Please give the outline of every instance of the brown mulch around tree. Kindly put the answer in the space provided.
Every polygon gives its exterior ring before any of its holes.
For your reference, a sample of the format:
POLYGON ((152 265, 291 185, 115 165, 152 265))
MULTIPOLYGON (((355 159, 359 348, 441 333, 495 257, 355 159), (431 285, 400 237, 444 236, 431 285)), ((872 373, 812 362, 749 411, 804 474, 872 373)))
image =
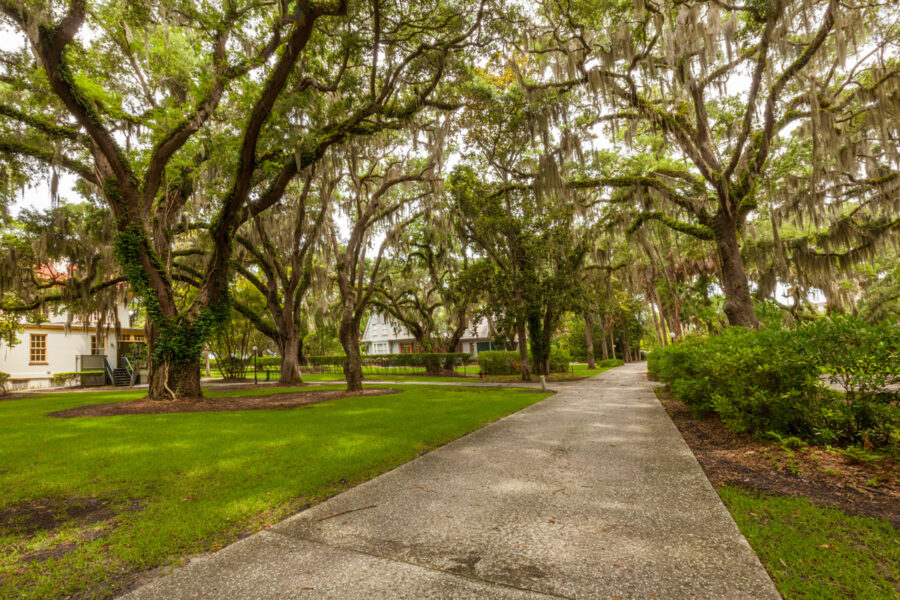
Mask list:
POLYGON ((657 388, 657 395, 714 486, 729 485, 766 492, 807 498, 817 504, 838 507, 849 513, 890 520, 895 526, 900 527, 900 463, 887 457, 875 461, 860 463, 849 458, 839 450, 808 446, 792 450, 777 443, 761 441, 747 434, 736 434, 725 427, 717 415, 694 418, 689 408, 672 397, 667 388, 657 388))
POLYGON ((321 390, 302 392, 293 392, 260 396, 236 397, 207 397, 183 400, 152 400, 144 398, 126 402, 86 405, 49 413, 48 416, 64 418, 114 416, 136 414, 162 414, 175 413, 289 409, 348 397, 363 396, 373 396, 397 393, 398 390, 370 388, 359 392, 350 393, 340 390, 321 390))

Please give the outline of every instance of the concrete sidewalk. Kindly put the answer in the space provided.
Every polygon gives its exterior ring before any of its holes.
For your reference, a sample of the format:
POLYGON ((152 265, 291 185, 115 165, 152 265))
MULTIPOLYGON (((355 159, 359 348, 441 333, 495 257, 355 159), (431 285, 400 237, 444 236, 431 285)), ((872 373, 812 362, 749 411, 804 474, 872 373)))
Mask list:
POLYGON ((296 598, 408 598, 423 599, 478 598, 501 599, 577 598, 778 599, 779 594, 650 388, 643 363, 615 369, 563 389, 559 394, 462 438, 214 554, 205 556, 125 596, 130 600, 189 598, 277 599, 296 598))

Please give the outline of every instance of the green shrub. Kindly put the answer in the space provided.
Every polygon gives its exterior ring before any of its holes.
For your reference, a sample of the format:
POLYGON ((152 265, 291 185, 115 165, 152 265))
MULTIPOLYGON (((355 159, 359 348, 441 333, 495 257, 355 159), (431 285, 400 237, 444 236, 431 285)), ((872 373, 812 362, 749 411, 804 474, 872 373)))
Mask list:
POLYGON ((237 356, 223 356, 218 357, 216 363, 217 367, 225 378, 236 379, 240 379, 244 377, 249 366, 253 365, 253 357, 246 358, 237 356))
POLYGON ((105 371, 99 370, 95 370, 93 371, 61 372, 53 374, 53 382, 57 385, 70 385, 76 382, 81 382, 83 376, 88 376, 103 375, 105 371))
POLYGON ((255 365, 260 368, 280 367, 281 363, 281 358, 277 356, 260 356, 256 358, 255 364, 252 358, 249 359, 249 365, 255 365))
POLYGON ((569 365, 571 358, 569 353, 567 350, 553 347, 551 350, 549 360, 549 371, 552 373, 559 373, 568 371, 569 365))
MULTIPOLYGON (((368 355, 362 356, 362 364, 366 366, 391 368, 396 367, 425 367, 428 371, 450 370, 467 362, 471 356, 467 353, 409 353, 403 354, 368 355)), ((338 366, 342 365, 346 357, 342 355, 334 355, 330 356, 309 356, 309 365, 316 366, 338 366)))
POLYGON ((8 393, 9 389, 10 375, 5 372, 0 372, 0 396, 6 395, 8 393))
POLYGON ((624 365, 624 360, 618 359, 606 359, 604 360, 596 361, 596 366, 599 368, 610 368, 622 366, 624 365))
POLYGON ((897 438, 900 415, 897 394, 883 391, 886 385, 897 379, 898 359, 898 329, 887 325, 869 325, 858 319, 847 317, 824 318, 790 331, 776 327, 750 331, 736 327, 714 337, 689 339, 654 351, 649 358, 648 367, 660 380, 668 383, 673 395, 697 412, 716 412, 732 430, 762 435, 769 432, 824 443, 856 443, 886 445, 897 438), (845 395, 827 387, 819 376, 824 373, 834 375, 846 390, 845 395))
POLYGON ((478 362, 481 372, 485 375, 514 375, 520 373, 520 359, 518 351, 484 351, 478 353, 478 362))

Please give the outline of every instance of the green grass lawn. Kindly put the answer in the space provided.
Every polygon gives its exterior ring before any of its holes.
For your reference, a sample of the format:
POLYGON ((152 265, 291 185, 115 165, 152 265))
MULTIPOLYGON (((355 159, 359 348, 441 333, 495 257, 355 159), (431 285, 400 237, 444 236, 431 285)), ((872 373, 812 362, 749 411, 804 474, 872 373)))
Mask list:
POLYGON ((766 495, 723 485, 718 491, 741 530, 765 566, 785 600, 840 600, 851 598, 858 600, 881 600, 900 597, 900 534, 888 521, 849 515, 839 509, 816 506, 804 498, 766 495))
MULTIPOLYGON (((477 364, 457 367, 454 370, 460 375, 469 378, 432 376, 424 376, 424 368, 421 369, 422 375, 413 373, 396 373, 397 369, 374 367, 364 367, 364 379, 372 381, 456 382, 463 381, 481 381, 507 383, 513 383, 521 380, 519 376, 490 376, 483 379, 479 378, 480 368, 477 364)), ((609 370, 610 367, 588 369, 585 363, 571 363, 569 372, 551 375, 547 381, 562 381, 593 376, 609 370)), ((339 372, 327 373, 302 373, 303 381, 309 383, 314 382, 343 380, 343 374, 339 372)), ((211 378, 223 378, 221 372, 216 369, 211 369, 211 378)), ((277 380, 279 376, 277 371, 270 373, 270 380, 277 380)), ((265 381, 266 373, 261 371, 259 375, 259 381, 265 381)), ((246 376, 249 382, 253 380, 252 370, 246 376)), ((411 371, 415 368, 404 368, 403 371, 411 371)), ((201 373, 204 378, 206 373, 201 373)))
MULTIPOLYGON (((175 562, 185 555, 216 549, 235 540, 240 532, 255 531, 298 510, 303 504, 316 502, 410 460, 422 453, 547 396, 526 390, 413 386, 402 386, 397 394, 342 399, 291 410, 267 410, 63 419, 44 416, 49 412, 86 404, 123 401, 142 397, 143 391, 60 393, 0 402, 0 598, 61 598, 77 593, 95 597, 110 595, 129 573, 175 562), (52 525, 36 529, 20 511, 39 504, 52 525)), ((262 390, 240 390, 207 395, 257 394, 262 390)), ((279 393, 290 388, 267 388, 264 393, 279 393)))

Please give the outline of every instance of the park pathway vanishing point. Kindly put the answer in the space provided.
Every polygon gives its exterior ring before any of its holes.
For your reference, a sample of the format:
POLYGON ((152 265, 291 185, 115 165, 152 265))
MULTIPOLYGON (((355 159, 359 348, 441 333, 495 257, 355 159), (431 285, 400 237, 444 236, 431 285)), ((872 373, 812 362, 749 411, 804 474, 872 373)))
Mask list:
POLYGON ((202 557, 126 595, 127 600, 202 598, 210 599, 369 598, 449 599, 454 598, 518 599, 575 598, 776 599, 781 597, 647 383, 644 363, 617 368, 577 384, 565 385, 560 393, 445 446, 213 554, 202 557))

